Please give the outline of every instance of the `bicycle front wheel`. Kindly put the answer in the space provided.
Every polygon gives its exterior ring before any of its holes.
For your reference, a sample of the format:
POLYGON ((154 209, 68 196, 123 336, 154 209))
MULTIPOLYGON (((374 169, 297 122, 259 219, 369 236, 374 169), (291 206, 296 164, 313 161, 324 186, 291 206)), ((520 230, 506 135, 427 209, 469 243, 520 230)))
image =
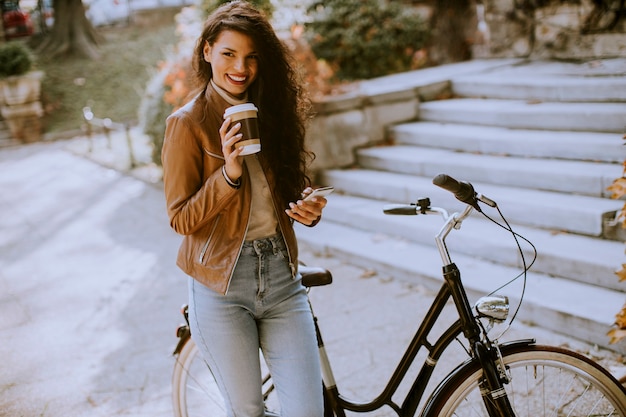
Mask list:
MULTIPOLYGON (((502 352, 504 364, 510 379, 505 389, 516 416, 520 417, 563 416, 597 416, 626 417, 626 390, 603 368, 591 360, 572 351, 550 346, 524 346, 502 352)), ((447 382, 428 407, 428 415, 440 417, 462 416, 483 417, 488 416, 480 391, 479 382, 482 376, 482 371, 478 363, 473 362, 457 370, 456 374, 447 382)))
MULTIPOLYGON (((188 339, 176 357, 172 378, 172 391, 173 411, 175 417, 197 417, 201 416, 226 417, 226 411, 223 399, 216 382, 209 368, 203 360, 193 339, 188 339)), ((263 391, 267 417, 278 416, 278 407, 277 400, 269 373, 264 368, 263 391)))

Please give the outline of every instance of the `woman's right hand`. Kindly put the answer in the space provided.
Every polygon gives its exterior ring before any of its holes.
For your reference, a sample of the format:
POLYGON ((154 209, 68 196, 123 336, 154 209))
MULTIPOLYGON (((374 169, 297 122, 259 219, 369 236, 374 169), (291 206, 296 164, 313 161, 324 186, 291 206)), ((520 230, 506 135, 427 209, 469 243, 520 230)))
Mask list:
POLYGON ((238 133, 241 127, 240 123, 235 124, 230 130, 231 118, 226 118, 219 130, 222 146, 222 150, 225 160, 225 169, 226 173, 231 180, 235 182, 241 177, 243 172, 242 163, 242 158, 240 155, 244 147, 235 148, 235 144, 242 139, 242 134, 238 133))

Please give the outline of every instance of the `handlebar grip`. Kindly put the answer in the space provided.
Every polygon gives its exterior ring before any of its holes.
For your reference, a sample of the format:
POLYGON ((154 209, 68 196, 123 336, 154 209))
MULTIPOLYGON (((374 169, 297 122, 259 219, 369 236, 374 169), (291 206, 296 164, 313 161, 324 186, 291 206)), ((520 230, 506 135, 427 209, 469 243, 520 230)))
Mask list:
POLYGON ((445 174, 438 174, 433 180, 433 184, 453 193, 456 198, 461 201, 478 209, 479 210, 476 197, 476 193, 473 187, 469 182, 459 181, 445 174))
POLYGON ((393 215, 417 215, 419 207, 415 205, 405 205, 399 204, 401 205, 386 205, 383 209, 384 214, 393 215))

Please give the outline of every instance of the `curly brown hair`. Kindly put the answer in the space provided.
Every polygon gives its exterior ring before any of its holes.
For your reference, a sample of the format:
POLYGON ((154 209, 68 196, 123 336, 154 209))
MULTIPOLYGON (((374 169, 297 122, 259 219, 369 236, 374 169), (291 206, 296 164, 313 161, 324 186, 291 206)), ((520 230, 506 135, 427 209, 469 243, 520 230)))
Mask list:
POLYGON ((206 41, 212 46, 224 30, 237 31, 250 37, 254 43, 259 58, 259 69, 257 78, 248 90, 248 100, 254 103, 259 109, 259 126, 263 149, 260 157, 274 175, 278 194, 284 205, 300 198, 300 192, 310 184, 310 180, 306 173, 307 164, 315 155, 305 149, 305 126, 311 107, 294 68, 293 59, 285 44, 278 38, 267 18, 249 3, 241 0, 235 0, 219 7, 210 14, 205 22, 203 31, 196 43, 192 62, 195 72, 196 80, 203 89, 211 79, 213 74, 211 64, 205 61, 203 50, 206 41))

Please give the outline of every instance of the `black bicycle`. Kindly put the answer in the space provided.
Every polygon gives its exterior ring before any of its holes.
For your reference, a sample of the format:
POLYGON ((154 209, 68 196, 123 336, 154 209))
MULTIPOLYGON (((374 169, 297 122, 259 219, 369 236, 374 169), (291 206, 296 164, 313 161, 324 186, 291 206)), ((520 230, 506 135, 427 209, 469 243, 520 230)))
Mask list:
MULTIPOLYGON (((444 282, 399 363, 380 395, 368 402, 358 403, 343 397, 337 386, 324 345, 317 318, 315 324, 322 367, 325 401, 325 417, 343 417, 347 412, 370 412, 388 406, 400 416, 430 416, 434 417, 467 416, 511 417, 516 416, 599 416, 626 417, 626 390, 608 371, 592 360, 573 351, 558 347, 537 345, 533 339, 501 343, 487 336, 495 324, 511 323, 515 316, 509 319, 509 302, 506 296, 493 293, 481 298, 472 306, 469 302, 458 268, 451 260, 445 241, 450 232, 457 229, 476 210, 494 221, 484 213, 479 203, 496 209, 504 223, 495 222, 507 230, 516 240, 524 265, 520 278, 526 279, 526 272, 534 261, 534 257, 527 265, 518 239, 527 240, 513 231, 494 201, 475 191, 471 183, 458 181, 442 173, 433 179, 433 183, 454 193, 457 199, 467 204, 463 212, 450 214, 444 208, 431 207, 429 198, 419 199, 416 204, 386 206, 385 214, 416 215, 441 215, 445 221, 435 239, 442 260, 444 282), (452 371, 425 397, 427 386, 441 356, 454 341, 462 341, 468 357, 452 371), (427 356, 401 404, 392 400, 421 349, 426 349, 427 356), (459 318, 432 343, 428 340, 446 304, 452 298, 459 318)), ((187 324, 178 327, 179 341, 174 353, 176 359, 173 376, 173 408, 176 417, 225 416, 222 399, 210 371, 198 354, 187 324)), ((323 269, 302 266, 303 285, 310 287, 327 285, 332 282, 331 272, 323 269)), ((269 372, 264 371, 264 388, 267 416, 281 416, 269 372)))

